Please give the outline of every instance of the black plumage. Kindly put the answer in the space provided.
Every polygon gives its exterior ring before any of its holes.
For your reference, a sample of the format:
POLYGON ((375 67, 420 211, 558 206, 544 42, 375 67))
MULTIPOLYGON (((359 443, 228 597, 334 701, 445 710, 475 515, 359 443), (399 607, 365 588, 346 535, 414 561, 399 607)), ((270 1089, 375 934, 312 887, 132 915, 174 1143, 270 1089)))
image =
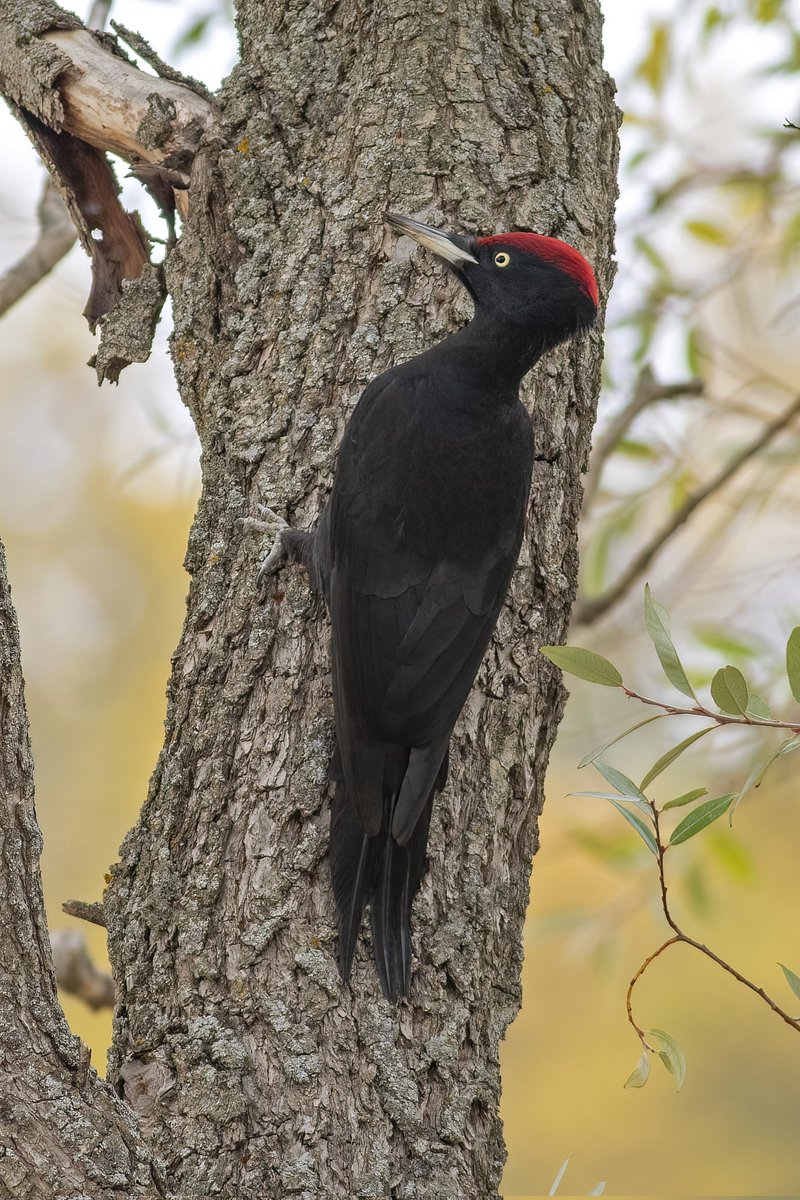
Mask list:
POLYGON ((388 215, 389 224, 438 253, 452 267, 475 301, 475 315, 467 325, 424 353, 385 372, 366 388, 344 433, 329 501, 312 533, 283 532, 284 551, 307 565, 312 583, 324 592, 332 623, 332 667, 337 740, 335 796, 331 824, 331 869, 340 927, 339 960, 343 978, 348 979, 365 905, 370 905, 373 951, 384 993, 392 1002, 408 991, 411 966, 410 912, 423 872, 433 797, 447 782, 449 740, 495 626, 516 563, 523 535, 534 448, 531 421, 519 398, 519 383, 541 354, 594 321, 598 294, 590 266, 577 251, 557 240, 525 232, 480 239, 448 235, 414 221, 388 215))

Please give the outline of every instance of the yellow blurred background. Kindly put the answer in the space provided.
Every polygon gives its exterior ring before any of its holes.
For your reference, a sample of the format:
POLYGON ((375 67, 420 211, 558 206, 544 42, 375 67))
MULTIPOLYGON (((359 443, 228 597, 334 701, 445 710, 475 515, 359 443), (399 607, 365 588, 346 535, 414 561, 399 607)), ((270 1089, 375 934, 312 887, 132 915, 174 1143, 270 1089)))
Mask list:
MULTIPOLYGON (((45 839, 43 877, 51 927, 77 926, 60 912, 65 898, 98 899, 106 871, 136 815, 160 746, 169 656, 178 638, 187 583, 181 564, 198 486, 197 449, 190 423, 176 399, 162 329, 151 363, 124 371, 119 388, 97 389, 85 364, 95 348, 80 314, 87 290, 87 265, 79 249, 0 323, 0 521, 20 623, 37 777, 38 812, 45 839)), ((800 1194, 800 1039, 757 999, 685 946, 672 949, 656 962, 636 991, 639 1023, 668 1030, 686 1050, 689 1073, 682 1093, 659 1063, 641 1092, 622 1089, 640 1051, 625 1015, 626 985, 643 958, 667 936, 657 903, 653 860, 624 822, 599 800, 568 798, 566 793, 599 786, 595 771, 574 766, 585 753, 643 715, 629 702, 572 679, 572 698, 550 771, 527 928, 523 1010, 504 1043, 504 1116, 509 1155, 503 1190, 506 1198, 545 1194, 563 1158, 574 1155, 558 1194, 584 1194, 605 1179, 608 1194, 785 1195, 800 1194)), ((756 511, 742 515, 759 479, 752 473, 716 500, 699 523, 680 537, 650 575, 657 594, 674 612, 674 633, 701 675, 726 660, 702 643, 701 628, 722 619, 753 652, 754 681, 783 708, 789 695, 779 676, 781 638, 800 620, 796 491, 790 474, 782 474, 756 511)), ((800 969, 797 764, 789 757, 741 807, 732 832, 723 820, 674 856, 673 904, 679 920, 790 1008, 793 1000, 776 962, 800 969)), ((756 273, 738 290, 710 297, 702 313, 749 357, 739 377, 730 360, 707 369, 717 397, 728 395, 761 369, 800 379, 796 326, 759 328, 755 318, 772 298, 772 278, 756 273)), ((607 622, 575 638, 611 656, 629 680, 660 696, 670 693, 643 634, 638 587, 607 622)), ((758 747, 737 733, 715 732, 665 776, 660 799, 703 784, 715 795, 744 778, 758 747)), ((12 262, 32 232, 30 216, 41 178, 25 139, 5 118, 0 133, 20 172, 18 191, 3 195, 0 264, 12 262)), ((706 448, 689 416, 656 411, 644 433, 673 447, 701 474, 706 448)), ((615 748, 608 757, 630 775, 643 772, 664 748, 697 726, 665 731, 663 721, 615 748)), ((111 1019, 65 996, 67 1018, 103 1067, 111 1019)), ((103 931, 83 924, 96 964, 105 963, 103 931)), ((622 569, 632 549, 623 538, 608 556, 607 572, 622 569)), ((738 410, 729 431, 730 446, 748 430, 753 411, 738 410)), ((630 17, 630 5, 607 3, 611 34, 630 17)), ((768 412, 762 381, 753 404, 768 412)), ((726 106, 731 98, 720 83, 715 103, 726 106)), ((704 420, 719 420, 713 397, 704 420)))

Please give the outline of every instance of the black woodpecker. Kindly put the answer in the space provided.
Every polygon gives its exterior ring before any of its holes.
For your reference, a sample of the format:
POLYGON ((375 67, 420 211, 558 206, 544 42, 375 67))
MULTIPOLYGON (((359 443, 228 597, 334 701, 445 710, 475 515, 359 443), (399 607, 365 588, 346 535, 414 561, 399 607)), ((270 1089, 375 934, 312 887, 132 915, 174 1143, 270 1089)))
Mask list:
POLYGON ((328 503, 311 533, 285 528, 262 570, 262 580, 282 554, 306 565, 312 586, 324 593, 332 625, 332 672, 337 746, 330 846, 331 870, 339 923, 339 964, 343 980, 348 980, 365 907, 370 906, 373 952, 384 995, 393 1002, 408 992, 411 968, 410 908, 422 876, 434 795, 446 785, 450 737, 491 637, 515 567, 523 535, 534 451, 534 431, 518 393, 521 380, 543 354, 595 322, 599 293, 592 268, 579 252, 561 241, 529 232, 478 238, 448 234, 409 218, 386 214, 387 224, 443 258, 472 297, 475 312, 468 324, 418 356, 384 372, 366 387, 344 432, 328 503))

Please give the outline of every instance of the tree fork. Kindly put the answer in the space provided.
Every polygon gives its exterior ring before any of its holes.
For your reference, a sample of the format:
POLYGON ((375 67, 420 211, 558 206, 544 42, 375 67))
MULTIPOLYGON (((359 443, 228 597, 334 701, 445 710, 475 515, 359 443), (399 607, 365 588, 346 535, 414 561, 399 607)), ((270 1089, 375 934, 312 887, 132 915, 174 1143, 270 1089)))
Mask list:
MULTIPOLYGON (((418 950, 410 1001, 394 1009, 382 1000, 363 945, 349 987, 339 982, 327 857, 327 776, 332 738, 325 623, 297 569, 278 575, 262 608, 255 605, 256 544, 237 523, 267 503, 299 527, 309 527, 319 510, 344 420, 364 385, 382 368, 444 335, 464 314, 455 286, 436 265, 394 249, 380 224, 385 207, 420 214, 444 227, 489 233, 522 225, 572 241, 595 263, 604 291, 610 283, 617 115, 602 64, 597 0, 545 0, 534 25, 509 5, 461 0, 441 13, 422 0, 365 8, 349 0, 329 8, 291 0, 276 9, 240 0, 237 13, 242 58, 220 91, 218 121, 194 154, 183 236, 167 258, 166 280, 176 320, 171 349, 182 397, 194 416, 203 447, 203 492, 185 559, 191 578, 186 620, 169 685, 165 743, 139 821, 124 843, 103 902, 118 999, 109 1075, 136 1114, 141 1133, 178 1197, 393 1197, 416 1200, 496 1196, 505 1154, 499 1117, 499 1042, 519 1007, 522 933, 546 765, 564 695, 536 647, 563 640, 576 587, 576 528, 599 379, 599 336, 560 352, 532 378, 537 442, 529 531, 506 608, 453 742, 451 782, 438 804, 429 842, 430 868, 413 914, 418 950)), ((59 107, 43 86, 38 120, 59 107)), ((21 27, 23 5, 1 3, 21 27)))

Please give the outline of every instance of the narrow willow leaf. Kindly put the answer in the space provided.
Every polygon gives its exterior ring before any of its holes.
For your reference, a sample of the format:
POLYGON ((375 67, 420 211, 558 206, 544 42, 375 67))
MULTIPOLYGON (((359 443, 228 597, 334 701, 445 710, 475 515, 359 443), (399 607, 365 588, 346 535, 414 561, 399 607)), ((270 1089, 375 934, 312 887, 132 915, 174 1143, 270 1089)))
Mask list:
POLYGON ((635 1068, 631 1073, 624 1085, 625 1088, 639 1088, 644 1087, 649 1078, 650 1072, 650 1056, 646 1048, 642 1053, 635 1068))
POLYGON ((684 1052, 675 1039, 662 1030, 653 1029, 646 1032, 646 1040, 656 1048, 662 1061, 666 1067, 675 1078, 677 1091, 680 1091, 684 1083, 686 1074, 686 1060, 684 1052))
POLYGON ((708 793, 706 788, 696 788, 664 804, 662 811, 685 806, 692 803, 708 793))
POLYGON ((685 228, 692 236, 699 240, 713 245, 722 246, 729 244, 730 237, 726 230, 720 226, 711 222, 696 220, 685 221, 685 228))
POLYGON ((735 666, 727 665, 716 672, 710 685, 711 695, 721 712, 733 715, 744 715, 747 710, 749 699, 749 691, 747 683, 741 672, 735 666))
POLYGON ((658 95, 663 89, 668 70, 670 53, 670 28, 665 22, 658 22, 653 25, 650 45, 646 54, 636 68, 636 76, 646 82, 654 93, 658 95))
POLYGON ((636 831, 654 855, 658 857, 658 845, 653 831, 637 814, 624 806, 624 804, 609 796, 608 801, 615 807, 636 831))
POLYGON ((753 643, 746 642, 715 626, 695 626, 692 631, 700 644, 713 651, 731 658, 753 658, 759 651, 753 643))
POLYGON ((555 1196, 571 1159, 572 1155, 568 1155, 562 1163, 559 1169, 548 1193, 548 1196, 555 1196))
POLYGON ((617 735, 610 741, 592 751, 583 758, 578 765, 579 770, 580 769, 592 763, 614 745, 629 735, 648 724, 661 719, 667 714, 663 713, 658 713, 653 716, 648 717, 617 735))
POLYGON ((668 679, 678 691, 692 699, 696 699, 695 694, 688 680, 670 635, 669 616, 666 609, 653 599, 648 583, 645 587, 644 600, 644 611, 646 628, 655 648, 663 670, 668 679))
POLYGON ((716 820, 726 812, 734 798, 734 794, 729 794, 708 800, 699 806, 680 821, 673 832, 669 840, 670 845, 681 844, 701 831, 716 820))
POLYGON ((786 668, 792 695, 796 701, 800 702, 800 626, 796 626, 792 631, 787 642, 786 653, 786 668))
POLYGON ((606 1181, 600 1181, 590 1191, 587 1195, 590 1196, 599 1196, 604 1194, 606 1186, 606 1181))
POLYGON ((753 857, 747 846, 728 830, 721 827, 711 832, 706 840, 706 846, 719 866, 738 884, 752 883, 757 873, 753 857))
POLYGON ((789 985, 796 997, 800 999, 800 976, 793 971, 782 964, 778 964, 783 971, 789 985))
POLYGON ((800 734, 785 740, 766 761, 753 767, 740 791, 736 796, 731 811, 730 822, 732 826, 734 813, 745 796, 755 787, 760 786, 769 768, 779 757, 791 753, 800 746, 800 734))
POLYGON ((660 757, 643 778, 640 787, 644 789, 688 748, 699 739, 718 727, 715 725, 711 725, 696 732, 685 739, 680 743, 673 747, 660 757))
POLYGON ((631 779, 615 768, 605 763, 601 760, 597 760, 594 764, 596 768, 606 779, 622 796, 639 802, 647 806, 647 798, 631 779))
POLYGON ((619 672, 609 661, 593 651, 584 648, 565 646, 541 646, 540 652, 562 670, 590 682, 612 687, 621 687, 622 678, 619 672))

